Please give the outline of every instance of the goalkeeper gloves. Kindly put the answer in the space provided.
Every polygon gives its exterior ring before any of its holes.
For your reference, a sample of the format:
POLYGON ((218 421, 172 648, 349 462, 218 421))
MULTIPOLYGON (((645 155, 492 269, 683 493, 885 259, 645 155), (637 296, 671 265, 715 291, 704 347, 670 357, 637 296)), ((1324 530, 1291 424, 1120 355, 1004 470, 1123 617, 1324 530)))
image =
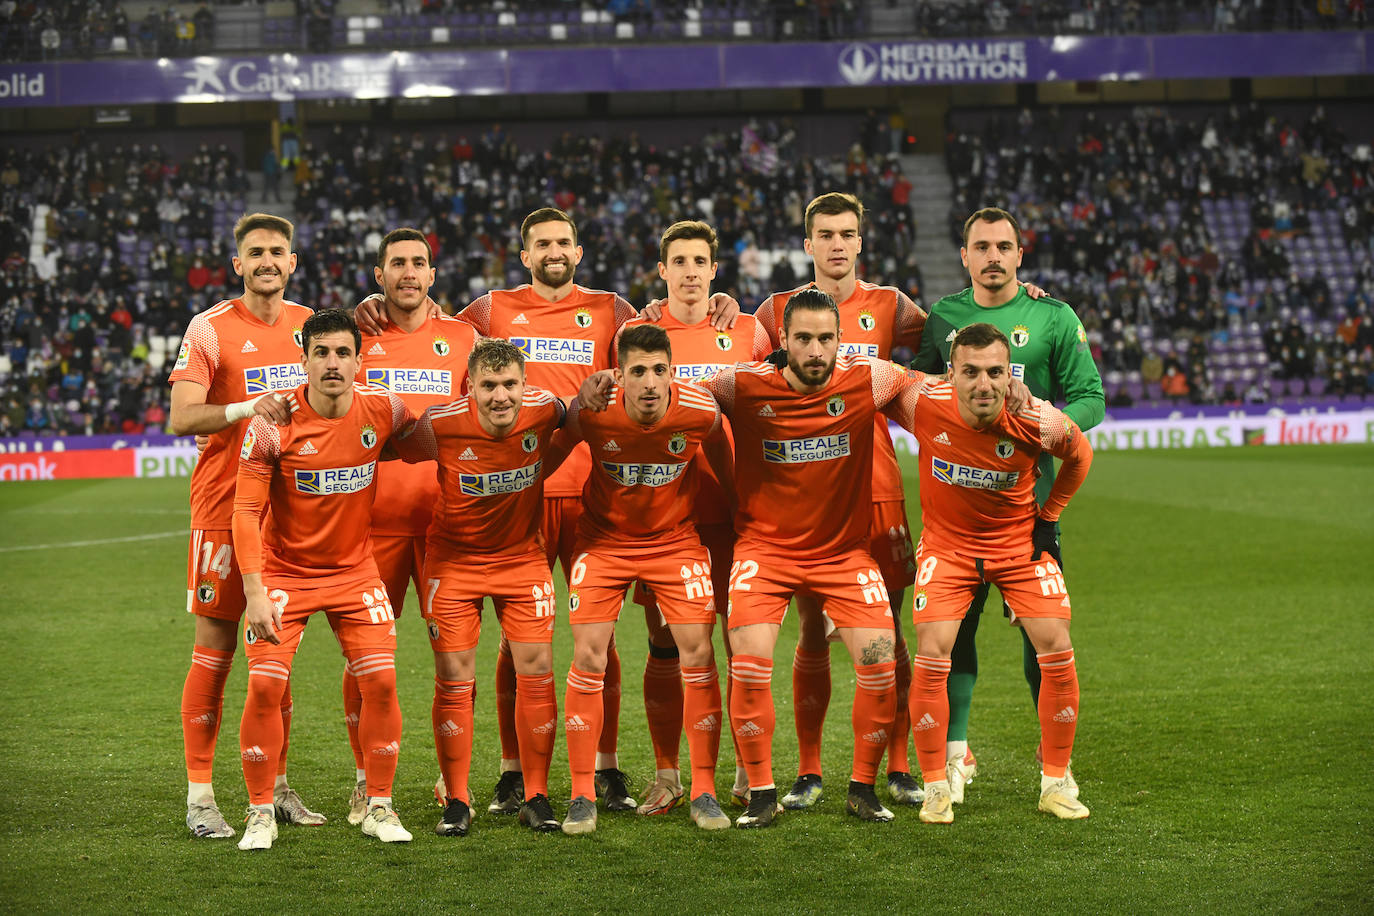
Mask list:
POLYGON ((1057 562, 1062 565, 1057 527, 1057 522, 1037 517, 1035 521, 1032 533, 1033 552, 1031 557, 1032 561, 1039 560, 1042 554, 1047 553, 1057 562))

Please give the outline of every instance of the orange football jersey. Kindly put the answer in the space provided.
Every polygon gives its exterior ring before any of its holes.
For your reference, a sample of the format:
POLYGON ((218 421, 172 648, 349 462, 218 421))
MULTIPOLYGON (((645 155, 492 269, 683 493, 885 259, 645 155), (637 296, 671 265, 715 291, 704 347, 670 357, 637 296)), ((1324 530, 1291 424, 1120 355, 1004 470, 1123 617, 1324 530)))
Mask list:
MULTIPOLYGON (((270 392, 288 392, 307 381, 302 364, 301 328, 313 310, 292 302, 284 302, 276 321, 269 325, 258 319, 240 299, 222 301, 192 318, 168 382, 191 381, 207 388, 206 403, 221 405, 237 403, 270 392)), ((236 423, 209 436, 209 442, 193 470, 190 484, 192 529, 226 529, 230 528, 241 443, 248 423, 236 423)))
MULTIPOLYGON (((612 343, 619 327, 636 314, 631 304, 612 292, 589 290, 577 284, 569 295, 555 304, 541 297, 530 284, 507 290, 494 290, 470 303, 460 314, 485 336, 506 337, 524 353, 527 382, 563 398, 574 398, 584 380, 594 372, 613 365, 612 343)), ((591 465, 586 450, 579 447, 544 485, 546 497, 579 497, 591 465)))
MULTIPOLYGON (((448 403, 462 396, 467 378, 467 358, 479 335, 469 323, 445 316, 432 317, 413 332, 404 332, 391 323, 385 326, 381 335, 364 337, 359 381, 398 395, 413 415, 419 416, 429 406, 448 403)), ((435 465, 390 461, 378 468, 377 495, 373 513, 373 531, 378 534, 397 536, 424 536, 440 494, 435 465)))
MULTIPOLYGON (((626 322, 618 333, 616 343, 618 349, 619 334, 639 324, 658 324, 668 334, 672 348, 673 369, 677 377, 686 380, 698 379, 737 362, 747 362, 765 359, 772 349, 762 326, 754 316, 741 314, 732 329, 718 330, 711 326, 709 318, 692 325, 684 324, 665 309, 662 317, 655 323, 641 316, 626 322)), ((728 524, 731 520, 724 493, 703 453, 699 451, 695 460, 699 483, 695 518, 698 525, 728 524)), ((733 448, 733 438, 727 421, 725 427, 733 448)))
POLYGON ((306 384, 286 396, 293 415, 289 427, 279 427, 260 417, 252 418, 241 448, 233 520, 234 540, 242 574, 261 572, 273 581, 294 580, 296 588, 345 587, 377 579, 370 534, 376 468, 380 452, 393 434, 414 419, 398 396, 355 384, 352 403, 342 418, 322 418, 308 403, 306 384))
POLYGON ((438 460, 439 496, 428 533, 427 549, 447 556, 475 554, 517 556, 544 549, 540 528, 544 490, 543 457, 564 413, 562 402, 550 393, 531 386, 525 388, 520 414, 512 431, 500 438, 492 438, 479 424, 476 405, 470 394, 452 403, 428 408, 412 428, 396 440, 397 450, 407 462, 438 460))
POLYGON ((652 426, 642 426, 630 418, 624 404, 624 391, 618 386, 612 389, 608 406, 603 412, 581 411, 576 401, 569 415, 569 433, 586 441, 594 464, 583 492, 583 510, 577 526, 577 550, 593 547, 613 547, 616 552, 655 550, 695 537, 693 509, 698 487, 693 460, 703 440, 720 428, 720 411, 711 396, 676 379, 671 382, 670 402, 665 416, 652 426))
POLYGON ((735 438, 735 481, 739 503, 736 519, 737 536, 754 539, 763 550, 803 559, 830 557, 853 549, 867 551, 874 421, 880 407, 905 419, 913 409, 923 374, 904 371, 891 363, 855 354, 838 358, 831 378, 818 393, 795 392, 778 368, 768 363, 749 363, 725 369, 699 383, 713 394, 732 425, 735 438))
MULTIPOLYGON (((894 287, 885 287, 859 280, 853 293, 839 304, 841 337, 839 353, 843 355, 857 353, 888 360, 894 347, 905 346, 915 351, 919 346, 926 315, 910 298, 894 287)), ((876 419, 876 442, 873 472, 873 496, 875 501, 904 499, 901 473, 885 417, 876 419)), ((789 291, 772 294, 756 312, 774 348, 781 345, 783 315, 788 299, 801 290, 816 287, 814 283, 789 291)))
POLYGON ((1043 450, 1065 460, 1041 515, 1054 520, 1085 477, 1093 455, 1086 438, 1072 420, 1048 402, 1035 398, 1015 414, 1006 410, 988 427, 979 431, 969 426, 959 413, 953 384, 932 379, 925 382, 908 427, 919 441, 922 541, 938 549, 985 560, 1009 559, 1028 555, 1037 508, 1034 492, 1038 460, 1043 450))

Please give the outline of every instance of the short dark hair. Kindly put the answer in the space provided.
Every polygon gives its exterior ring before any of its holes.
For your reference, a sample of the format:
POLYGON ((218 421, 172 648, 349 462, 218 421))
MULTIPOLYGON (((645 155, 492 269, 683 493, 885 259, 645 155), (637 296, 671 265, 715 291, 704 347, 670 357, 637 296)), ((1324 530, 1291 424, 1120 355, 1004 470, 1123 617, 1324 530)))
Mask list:
POLYGON ((993 223, 1004 220, 1009 222, 1013 230, 1017 247, 1022 247, 1021 235, 1018 223, 1011 213, 998 207, 985 207, 974 212, 965 222, 963 232, 963 242, 966 247, 973 224, 979 220, 989 223, 993 223))
POLYGON ((303 352, 308 353, 311 340, 329 333, 348 332, 354 337, 355 353, 361 352, 361 335, 351 310, 339 308, 331 308, 314 312, 304 323, 301 330, 303 352))
POLYGON ((679 240, 703 240, 709 244, 711 263, 716 263, 719 244, 717 233, 710 225, 703 221, 695 220, 685 220, 674 223, 663 233, 660 243, 660 261, 666 264, 670 243, 679 240))
POLYGON ((783 334, 785 338, 790 328, 792 315, 797 311, 829 312, 834 316, 838 330, 840 319, 839 310, 834 300, 828 293, 816 288, 807 288, 793 295, 789 298, 783 312, 783 334))
POLYGON ((639 350, 645 352, 665 352, 671 364, 672 356, 670 338, 665 330, 659 325, 645 323, 629 328, 620 335, 617 345, 617 359, 619 364, 623 366, 631 350, 639 350))
POLYGON ((294 226, 289 220, 275 215, 259 212, 243 215, 236 223, 234 227, 234 235, 236 248, 241 246, 244 237, 250 232, 261 229, 279 233, 285 237, 290 248, 294 234, 294 226))
POLYGON ((953 366, 956 350, 961 347, 966 347, 974 349, 982 349, 1000 342, 1007 350, 1009 357, 1010 353, 1010 343, 1008 337, 997 327, 989 323, 973 323, 959 330, 951 344, 949 354, 949 363, 953 366))
POLYGON ((811 234, 815 215, 838 215, 848 212, 855 213, 861 232, 864 213, 864 206, 856 196, 841 192, 829 192, 816 197, 807 205, 804 218, 805 235, 809 238, 811 234))
POLYGON ((479 369, 489 372, 496 372, 513 363, 523 371, 525 364, 525 354, 515 345, 505 338, 480 338, 474 345, 468 357, 468 371, 470 377, 479 369))
POLYGON ((383 267, 385 263, 387 251, 391 244, 402 241, 421 241, 425 246, 429 263, 433 266, 433 253, 427 237, 417 229, 410 227, 400 227, 388 232, 381 240, 377 252, 376 266, 383 267))
POLYGON ((546 207, 537 209, 529 214, 521 224, 520 232, 523 245, 527 246, 530 232, 533 226, 546 222, 559 221, 566 222, 571 229, 574 245, 578 240, 577 228, 573 219, 563 210, 553 207, 546 207))

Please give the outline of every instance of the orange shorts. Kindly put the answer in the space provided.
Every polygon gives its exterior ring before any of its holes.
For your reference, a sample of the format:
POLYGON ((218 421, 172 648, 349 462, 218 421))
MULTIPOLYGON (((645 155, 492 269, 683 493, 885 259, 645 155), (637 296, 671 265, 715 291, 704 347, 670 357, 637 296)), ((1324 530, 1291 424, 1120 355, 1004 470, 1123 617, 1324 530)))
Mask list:
POLYGON ((887 587, 899 591, 905 589, 914 582, 916 570, 910 526, 904 500, 892 500, 872 503, 869 536, 870 540, 869 549, 881 572, 887 587))
MULTIPOLYGON (((698 525, 696 530, 702 544, 707 550, 711 566, 711 575, 714 595, 726 595, 728 591, 729 572, 733 561, 735 536, 733 525, 729 523, 698 525)), ((658 610, 653 591, 639 580, 634 587, 633 600, 645 608, 646 612, 658 610)), ((717 601, 717 610, 722 616, 725 612, 726 601, 717 601)))
POLYGON ((374 551, 374 558, 381 578, 391 599, 393 611, 398 619, 402 613, 404 600, 410 581, 415 582, 417 595, 422 587, 426 540, 425 536, 389 535, 373 533, 371 537, 374 551))
POLYGON ((430 553, 425 570, 422 608, 433 650, 437 652, 459 652, 475 648, 479 642, 483 601, 489 597, 506 638, 515 643, 552 643, 556 602, 549 568, 541 552, 513 556, 437 555, 430 553))
POLYGON ((731 629, 759 623, 782 624, 792 595, 810 595, 823 605, 829 628, 878 628, 892 630, 894 625, 888 594, 881 573, 867 551, 858 550, 819 559, 797 560, 759 549, 756 543, 740 542, 736 547, 729 585, 728 625, 731 629))
POLYGON ((395 653, 396 645, 395 620, 385 588, 379 579, 340 586, 328 585, 312 588, 301 588, 295 580, 287 583, 267 579, 264 584, 270 601, 280 609, 282 620, 279 632, 280 644, 275 645, 265 640, 254 638, 249 630, 245 629, 244 640, 247 656, 253 659, 277 658, 289 666, 298 647, 307 621, 315 613, 324 612, 346 658, 353 658, 377 652, 395 653))
POLYGON ((574 542, 578 519, 582 512, 583 505, 580 497, 546 497, 543 501, 542 533, 544 538, 547 565, 551 571, 556 562, 560 563, 565 581, 569 581, 574 549, 574 542))
POLYGON ((231 530, 193 529, 190 537, 187 566, 187 612, 195 615, 231 621, 241 620, 246 605, 241 575, 234 554, 231 530))
POLYGON ((617 621, 628 587, 637 580, 643 582, 654 594, 660 612, 667 624, 710 624, 714 621, 715 605, 710 556, 698 540, 687 540, 650 554, 627 556, 604 546, 580 552, 573 562, 569 601, 571 624, 617 621))
POLYGON ((996 585, 1001 593, 1012 623, 1019 617, 1071 619, 1071 606, 1062 571, 1052 557, 1044 555, 1037 561, 1032 561, 1029 554, 1011 559, 987 561, 966 556, 946 548, 931 548, 920 542, 916 554, 917 572, 913 602, 913 619, 917 623, 963 619, 979 587, 984 584, 996 585))

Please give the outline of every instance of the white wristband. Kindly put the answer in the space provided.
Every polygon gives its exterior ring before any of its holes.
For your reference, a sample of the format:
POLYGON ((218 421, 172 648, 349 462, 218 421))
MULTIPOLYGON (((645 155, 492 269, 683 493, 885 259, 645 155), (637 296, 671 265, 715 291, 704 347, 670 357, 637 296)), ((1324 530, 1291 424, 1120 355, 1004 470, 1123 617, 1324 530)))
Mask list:
POLYGON ((258 400, 268 395, 264 394, 247 400, 225 406, 225 415, 226 421, 232 424, 241 420, 251 418, 254 414, 254 409, 258 400))

